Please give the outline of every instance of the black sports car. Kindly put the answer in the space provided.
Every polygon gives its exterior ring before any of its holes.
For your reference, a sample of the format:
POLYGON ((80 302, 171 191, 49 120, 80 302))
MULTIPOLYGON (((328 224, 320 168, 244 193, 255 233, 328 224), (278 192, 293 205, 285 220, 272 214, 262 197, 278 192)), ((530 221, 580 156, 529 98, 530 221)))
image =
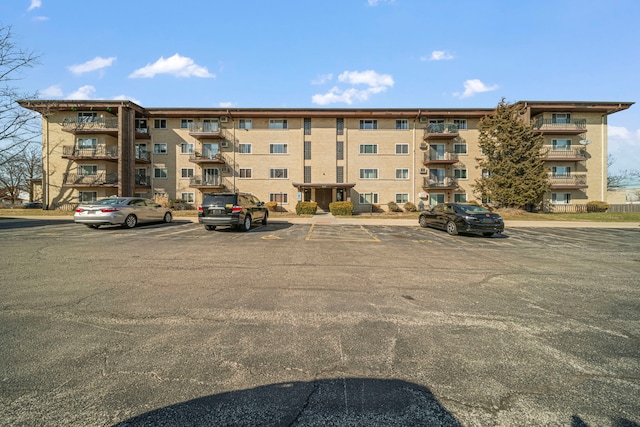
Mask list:
POLYGON ((427 211, 420 213, 419 220, 420 226, 424 228, 429 227, 439 228, 445 230, 451 235, 455 235, 461 232, 480 233, 485 236, 491 236, 495 233, 502 233, 504 230, 504 221, 500 215, 492 212, 485 208, 474 204, 452 203, 439 204, 427 211))

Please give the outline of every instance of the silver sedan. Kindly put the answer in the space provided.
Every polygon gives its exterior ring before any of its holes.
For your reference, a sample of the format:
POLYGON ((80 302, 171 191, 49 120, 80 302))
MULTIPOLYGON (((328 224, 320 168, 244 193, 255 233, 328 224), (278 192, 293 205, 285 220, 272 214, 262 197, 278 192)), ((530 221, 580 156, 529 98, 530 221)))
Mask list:
POLYGON ((131 197, 110 197, 88 204, 78 206, 74 214, 74 222, 84 224, 91 228, 97 228, 103 225, 121 225, 127 228, 134 228, 138 223, 155 222, 163 222, 168 223, 172 221, 172 215, 170 209, 164 207, 150 199, 131 197))

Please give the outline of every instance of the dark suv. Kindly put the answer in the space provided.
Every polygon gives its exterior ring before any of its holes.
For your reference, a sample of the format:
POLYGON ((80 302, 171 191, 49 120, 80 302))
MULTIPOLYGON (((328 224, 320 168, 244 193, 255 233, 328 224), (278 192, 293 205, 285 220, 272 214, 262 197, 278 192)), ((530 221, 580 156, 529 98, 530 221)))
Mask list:
POLYGON ((198 222, 204 225, 206 230, 210 231, 215 230, 217 226, 224 226, 239 227, 243 231, 248 231, 254 222, 259 222, 263 225, 267 225, 268 215, 268 209, 263 202, 253 195, 248 193, 208 193, 204 195, 203 203, 198 209, 198 222))

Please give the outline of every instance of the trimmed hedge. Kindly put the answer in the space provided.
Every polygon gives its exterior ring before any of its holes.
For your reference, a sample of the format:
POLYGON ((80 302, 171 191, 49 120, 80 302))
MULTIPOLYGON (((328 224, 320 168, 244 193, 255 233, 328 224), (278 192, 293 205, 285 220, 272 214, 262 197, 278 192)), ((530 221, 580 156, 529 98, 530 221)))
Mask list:
POLYGON ((317 209, 317 202, 302 202, 302 201, 297 203, 296 208, 296 214, 299 215, 304 214, 313 215, 316 213, 317 209))
POLYGON ((334 202, 329 204, 329 207, 331 214, 341 216, 349 216, 353 215, 354 205, 350 202, 341 201, 343 202, 334 202))
POLYGON ((588 212, 606 212, 609 208, 609 204, 603 201, 590 201, 586 203, 587 211, 588 212))
POLYGON ((407 202, 403 205, 403 209, 407 212, 417 212, 418 209, 417 208, 415 204, 411 202, 407 202))

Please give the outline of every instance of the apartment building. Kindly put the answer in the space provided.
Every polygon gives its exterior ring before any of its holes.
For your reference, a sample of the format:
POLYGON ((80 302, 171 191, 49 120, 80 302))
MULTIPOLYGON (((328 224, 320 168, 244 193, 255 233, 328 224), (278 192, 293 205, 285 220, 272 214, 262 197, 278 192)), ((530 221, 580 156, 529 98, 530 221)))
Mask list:
MULTIPOLYGON (((50 209, 61 209, 113 195, 133 195, 166 200, 179 200, 197 207, 204 193, 226 191, 251 192, 262 200, 277 202, 283 209, 294 211, 297 201, 316 201, 323 210, 333 201, 352 201, 356 212, 368 212, 375 205, 412 202, 418 206, 446 202, 476 201, 471 185, 483 174, 476 162, 482 155, 477 144, 479 119, 493 112, 494 108, 478 109, 406 108, 399 109, 157 108, 145 108, 129 101, 100 101, 22 100, 19 105, 42 114, 43 181, 42 188, 43 203, 50 209)), ((629 108, 633 103, 597 102, 520 101, 526 112, 523 116, 545 139, 544 151, 551 187, 544 201, 550 204, 581 204, 591 200, 606 200, 607 152, 607 116, 629 108)))

